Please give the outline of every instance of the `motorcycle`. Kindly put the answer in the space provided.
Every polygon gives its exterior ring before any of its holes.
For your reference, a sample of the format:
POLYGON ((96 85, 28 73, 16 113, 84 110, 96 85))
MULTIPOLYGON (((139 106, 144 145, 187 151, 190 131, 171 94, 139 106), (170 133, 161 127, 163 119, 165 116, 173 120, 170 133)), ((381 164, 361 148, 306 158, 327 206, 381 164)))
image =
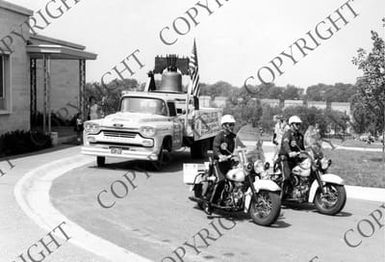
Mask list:
POLYGON ((346 201, 346 192, 343 179, 336 175, 327 173, 328 169, 333 162, 320 154, 321 147, 316 145, 305 151, 302 150, 298 153, 301 160, 299 164, 293 168, 290 176, 285 183, 282 171, 282 163, 279 159, 274 166, 274 173, 270 174, 265 170, 259 173, 259 174, 262 179, 267 179, 275 182, 282 188, 281 197, 282 204, 289 203, 305 203, 303 202, 313 203, 318 211, 323 214, 334 215, 338 213, 344 208, 346 201))
MULTIPOLYGON (((214 209, 225 210, 231 212, 237 212, 242 211, 249 214, 252 219, 256 224, 264 226, 270 225, 276 221, 280 213, 281 206, 280 195, 281 189, 276 183, 270 180, 261 180, 257 175, 257 164, 263 161, 262 141, 259 136, 259 130, 245 125, 237 134, 234 152, 225 159, 215 160, 211 159, 203 165, 195 164, 184 164, 184 183, 190 185, 195 195, 189 198, 198 203, 198 206, 203 210, 210 200, 210 206, 214 209), (227 160, 231 157, 232 168, 225 174, 221 174, 218 165, 220 161, 227 160), (215 202, 212 198, 214 194, 218 194, 216 190, 220 190, 219 197, 215 202), (218 186, 221 183, 225 183, 221 191, 218 186), (207 186, 207 190, 203 190, 203 185, 207 186), (207 192, 203 196, 203 191, 207 192), (222 181, 220 177, 224 178, 222 181)), ((228 144, 222 143, 220 148, 226 152, 228 144)))

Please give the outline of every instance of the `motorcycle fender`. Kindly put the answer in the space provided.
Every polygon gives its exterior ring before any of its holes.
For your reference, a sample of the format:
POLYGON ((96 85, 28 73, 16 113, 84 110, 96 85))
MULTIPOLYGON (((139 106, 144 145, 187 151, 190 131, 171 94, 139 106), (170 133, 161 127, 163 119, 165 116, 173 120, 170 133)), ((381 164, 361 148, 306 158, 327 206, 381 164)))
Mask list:
MULTIPOLYGON (((274 192, 276 191, 280 191, 281 189, 276 183, 270 180, 256 180, 254 183, 254 187, 256 190, 256 192, 259 192, 261 190, 265 190, 274 192)), ((251 189, 249 188, 245 194, 245 202, 244 211, 246 214, 249 210, 250 205, 251 201, 252 193, 251 189)))
POLYGON ((251 201, 252 192, 250 188, 249 188, 245 194, 245 200, 244 211, 246 214, 249 210, 250 205, 251 201))
POLYGON ((258 192, 261 190, 265 190, 274 192, 276 191, 280 191, 281 189, 275 182, 270 180, 266 180, 260 179, 261 180, 257 180, 253 183, 256 190, 258 192))
POLYGON ((195 185, 200 184, 201 184, 201 183, 203 180, 203 176, 199 174, 199 175, 196 176, 195 180, 195 184, 191 185, 190 186, 190 192, 192 192, 195 186, 195 185))
MULTIPOLYGON (((336 175, 332 174, 324 174, 322 175, 321 176, 321 180, 326 183, 330 183, 340 185, 344 185, 344 183, 343 179, 336 175)), ((319 186, 318 181, 316 180, 314 180, 312 184, 310 189, 308 202, 313 202, 315 197, 316 192, 319 186)))

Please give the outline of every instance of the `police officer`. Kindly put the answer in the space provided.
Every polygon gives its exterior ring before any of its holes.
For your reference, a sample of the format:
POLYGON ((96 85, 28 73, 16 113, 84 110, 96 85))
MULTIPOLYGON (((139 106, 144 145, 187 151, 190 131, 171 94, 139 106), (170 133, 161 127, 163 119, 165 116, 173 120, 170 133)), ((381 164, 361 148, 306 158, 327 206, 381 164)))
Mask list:
POLYGON ((285 132, 282 138, 281 146, 279 154, 280 158, 282 162, 282 170, 286 180, 289 178, 291 171, 300 161, 299 155, 299 151, 304 150, 304 139, 302 134, 299 130, 301 126, 302 122, 299 117, 294 115, 289 118, 289 123, 290 129, 285 132))
POLYGON ((213 155, 214 159, 219 160, 219 168, 222 174, 226 174, 231 168, 231 163, 229 160, 228 156, 232 154, 234 150, 235 146, 235 139, 236 135, 233 133, 234 129, 235 121, 234 117, 231 115, 224 115, 221 120, 222 130, 218 133, 214 139, 213 144, 213 155), (220 146, 225 143, 227 145, 225 150, 220 146))
POLYGON ((219 160, 217 172, 214 172, 218 175, 217 182, 214 187, 213 193, 210 199, 206 199, 206 194, 208 187, 208 182, 203 183, 202 194, 205 200, 204 203, 204 210, 207 214, 211 215, 211 203, 216 203, 223 189, 224 185, 224 181, 225 175, 231 168, 231 162, 229 156, 233 153, 235 146, 235 140, 236 136, 233 132, 235 123, 235 118, 231 115, 224 115, 221 120, 222 130, 218 133, 214 139, 213 144, 213 156, 215 160, 219 160), (226 146, 222 148, 223 144, 226 144, 226 146))

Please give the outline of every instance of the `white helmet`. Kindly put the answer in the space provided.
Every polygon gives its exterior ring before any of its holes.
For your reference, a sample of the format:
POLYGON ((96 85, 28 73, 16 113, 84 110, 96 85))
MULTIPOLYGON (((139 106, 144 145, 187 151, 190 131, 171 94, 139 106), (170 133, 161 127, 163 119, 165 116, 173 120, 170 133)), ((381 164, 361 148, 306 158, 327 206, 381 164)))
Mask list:
POLYGON ((290 117, 288 122, 289 124, 290 125, 294 123, 302 123, 301 119, 297 116, 295 115, 290 117))
POLYGON ((228 114, 229 115, 226 115, 222 116, 221 121, 221 125, 225 124, 226 123, 234 123, 236 122, 233 116, 228 114))

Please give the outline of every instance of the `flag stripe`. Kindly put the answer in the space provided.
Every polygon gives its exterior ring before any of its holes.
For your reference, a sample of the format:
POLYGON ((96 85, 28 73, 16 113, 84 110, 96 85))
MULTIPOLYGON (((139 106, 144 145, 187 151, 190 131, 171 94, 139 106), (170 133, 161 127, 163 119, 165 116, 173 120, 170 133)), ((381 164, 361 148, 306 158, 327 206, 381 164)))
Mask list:
POLYGON ((199 88, 199 78, 198 61, 196 43, 194 38, 193 50, 189 60, 190 78, 191 76, 192 85, 191 94, 198 97, 200 89, 199 88))

